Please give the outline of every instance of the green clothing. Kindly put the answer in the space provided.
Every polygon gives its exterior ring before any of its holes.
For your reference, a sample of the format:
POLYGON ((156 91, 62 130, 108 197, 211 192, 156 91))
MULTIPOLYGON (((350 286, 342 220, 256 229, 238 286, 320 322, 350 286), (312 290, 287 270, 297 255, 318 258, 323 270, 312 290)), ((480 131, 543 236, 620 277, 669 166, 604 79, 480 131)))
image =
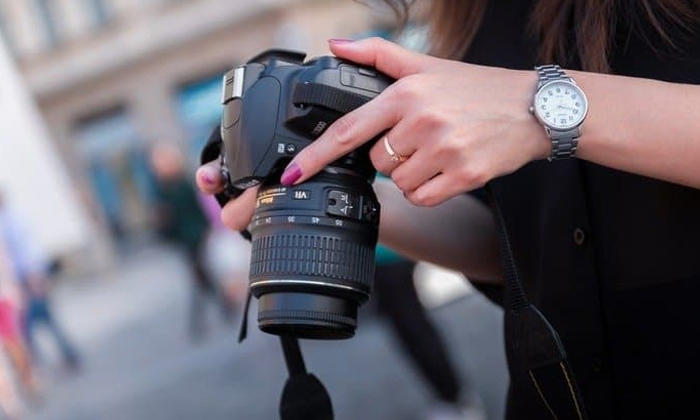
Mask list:
MULTIPOLYGON (((407 260, 394 252, 394 251, 387 247, 378 243, 376 247, 375 259, 375 263, 377 266, 394 264, 407 260)), ((380 173, 377 173, 377 178, 390 179, 380 173)))
POLYGON ((177 179, 160 182, 157 189, 159 213, 157 217, 163 235, 168 239, 191 250, 199 247, 209 229, 209 224, 201 208, 192 185, 184 178, 177 179))
POLYGON ((376 248, 375 260, 375 264, 378 266, 395 264, 402 261, 405 261, 405 259, 390 249, 380 244, 378 244, 376 248))

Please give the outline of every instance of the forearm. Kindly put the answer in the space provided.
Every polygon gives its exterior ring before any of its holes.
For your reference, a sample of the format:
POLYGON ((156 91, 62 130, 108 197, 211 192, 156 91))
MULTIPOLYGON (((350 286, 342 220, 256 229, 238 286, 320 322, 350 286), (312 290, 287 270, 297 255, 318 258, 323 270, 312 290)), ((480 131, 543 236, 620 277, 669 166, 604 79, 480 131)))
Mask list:
POLYGON ((436 207, 416 207, 406 200, 401 192, 389 181, 380 179, 374 184, 382 206, 382 220, 380 226, 380 241, 403 255, 413 259, 425 261, 464 273, 470 280, 501 284, 502 278, 495 222, 489 209, 477 199, 467 196, 458 196, 436 207))
POLYGON ((700 189, 700 86, 694 85, 669 83, 646 79, 569 71, 589 98, 589 113, 584 125, 577 156, 582 159, 619 170, 659 179, 700 189))

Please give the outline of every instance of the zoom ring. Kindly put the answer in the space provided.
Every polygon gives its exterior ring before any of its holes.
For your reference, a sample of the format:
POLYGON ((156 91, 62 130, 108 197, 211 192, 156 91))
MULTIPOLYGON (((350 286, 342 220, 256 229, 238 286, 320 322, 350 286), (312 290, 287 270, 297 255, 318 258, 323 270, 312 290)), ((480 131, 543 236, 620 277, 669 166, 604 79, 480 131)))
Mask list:
POLYGON ((371 287, 374 271, 374 248, 360 243, 332 237, 313 235, 286 234, 288 235, 274 235, 254 238, 252 245, 250 276, 251 280, 263 278, 285 277, 299 275, 335 279, 360 284, 368 288, 371 287))
POLYGON ((340 324, 344 324, 353 328, 353 329, 357 327, 357 323, 356 319, 349 317, 330 313, 308 310, 270 310, 266 311, 260 311, 258 315, 258 322, 273 321, 278 322, 281 320, 288 319, 296 321, 303 320, 307 320, 324 322, 340 324))

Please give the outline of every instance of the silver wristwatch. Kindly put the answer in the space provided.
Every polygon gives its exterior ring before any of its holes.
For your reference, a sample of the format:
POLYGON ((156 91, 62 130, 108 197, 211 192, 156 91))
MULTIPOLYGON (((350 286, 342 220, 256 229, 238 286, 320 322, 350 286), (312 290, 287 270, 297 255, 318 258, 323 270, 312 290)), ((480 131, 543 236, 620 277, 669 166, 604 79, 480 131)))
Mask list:
POLYGON ((548 160, 574 158, 578 144, 578 140, 581 135, 581 127, 586 117, 588 110, 588 102, 583 90, 557 65, 545 65, 534 67, 540 77, 530 110, 530 111, 544 127, 546 132, 552 143, 552 151, 548 160))

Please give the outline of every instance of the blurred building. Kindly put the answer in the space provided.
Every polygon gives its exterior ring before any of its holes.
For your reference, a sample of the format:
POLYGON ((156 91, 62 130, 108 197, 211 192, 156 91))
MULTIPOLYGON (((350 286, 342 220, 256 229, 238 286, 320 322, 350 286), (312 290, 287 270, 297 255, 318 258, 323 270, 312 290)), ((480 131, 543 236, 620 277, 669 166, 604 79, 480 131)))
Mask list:
POLYGON ((9 223, 12 229, 29 236, 33 258, 39 256, 38 252, 52 256, 81 253, 85 249, 93 249, 92 261, 99 261, 109 257, 110 253, 93 246, 95 227, 80 204, 80 194, 70 182, 67 168, 58 155, 55 145, 50 139, 47 128, 12 59, 4 44, 0 41, 0 79, 2 83, 0 100, 0 187, 0 226, 0 243, 3 239, 2 230, 9 223))
POLYGON ((117 239, 128 239, 150 230, 148 220, 152 181, 145 152, 152 142, 163 140, 178 142, 187 151, 194 168, 198 149, 220 116, 220 83, 223 72, 263 49, 275 46, 305 50, 315 55, 326 53, 327 38, 355 36, 369 33, 381 19, 378 10, 348 0, 0 0, 0 28, 50 129, 61 158, 70 167, 70 179, 85 192, 85 203, 93 218, 117 239))

